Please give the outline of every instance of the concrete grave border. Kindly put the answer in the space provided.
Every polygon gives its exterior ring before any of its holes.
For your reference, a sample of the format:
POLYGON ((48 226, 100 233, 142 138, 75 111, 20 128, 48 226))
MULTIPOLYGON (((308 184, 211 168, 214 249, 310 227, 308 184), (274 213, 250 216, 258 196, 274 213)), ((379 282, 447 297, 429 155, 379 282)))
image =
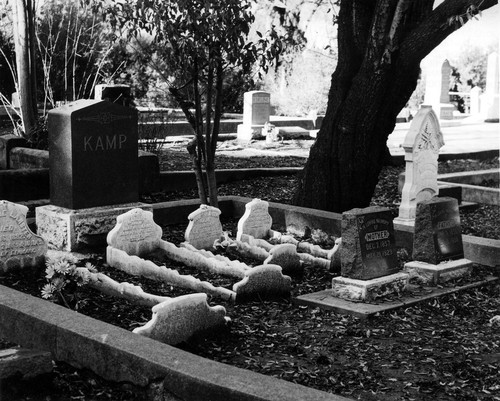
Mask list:
POLYGON ((89 368, 105 379, 121 382, 129 382, 141 386, 156 385, 167 399, 187 401, 204 399, 214 401, 263 401, 267 400, 286 401, 346 401, 346 398, 206 359, 75 312, 60 306, 0 285, 0 337, 27 347, 50 352, 55 360, 64 361, 78 367, 89 368))

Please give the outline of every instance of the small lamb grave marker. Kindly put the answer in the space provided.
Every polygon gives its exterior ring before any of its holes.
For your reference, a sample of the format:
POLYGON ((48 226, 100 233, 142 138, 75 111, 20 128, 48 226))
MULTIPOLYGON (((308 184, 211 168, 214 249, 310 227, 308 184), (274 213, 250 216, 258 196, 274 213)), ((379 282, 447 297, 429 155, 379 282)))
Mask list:
POLYGON ((211 308, 207 302, 207 295, 203 293, 198 293, 180 296, 161 303, 152 308, 153 316, 151 320, 144 326, 134 329, 133 332, 171 345, 175 345, 187 340, 195 334, 224 327, 230 319, 225 316, 226 312, 225 307, 218 305, 211 308))
POLYGON ((43 263, 45 255, 47 251, 47 244, 43 238, 33 233, 28 226, 26 221, 26 217, 28 210, 26 206, 17 204, 7 201, 0 201, 0 273, 15 267, 33 267, 43 263))
POLYGON ((193 212, 188 216, 189 224, 186 230, 185 237, 186 241, 196 248, 199 249, 212 249, 215 241, 220 239, 222 235, 222 226, 220 220, 221 211, 217 208, 205 205, 201 205, 200 208, 193 212))

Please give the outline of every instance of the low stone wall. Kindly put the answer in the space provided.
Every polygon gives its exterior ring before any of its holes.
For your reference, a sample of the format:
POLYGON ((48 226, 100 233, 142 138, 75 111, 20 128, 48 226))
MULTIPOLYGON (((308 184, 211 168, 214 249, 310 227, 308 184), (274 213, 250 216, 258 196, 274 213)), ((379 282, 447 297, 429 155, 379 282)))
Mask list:
POLYGON ((208 400, 233 401, 345 401, 349 399, 206 359, 75 312, 60 306, 0 285, 0 337, 22 346, 50 352, 54 360, 66 362, 75 366, 89 369, 106 379, 121 382, 128 382, 141 386, 150 386, 150 399, 166 399, 174 401, 208 400))
POLYGON ((49 168, 49 155, 48 151, 44 150, 34 149, 23 147, 16 147, 10 151, 10 169, 32 169, 49 168))

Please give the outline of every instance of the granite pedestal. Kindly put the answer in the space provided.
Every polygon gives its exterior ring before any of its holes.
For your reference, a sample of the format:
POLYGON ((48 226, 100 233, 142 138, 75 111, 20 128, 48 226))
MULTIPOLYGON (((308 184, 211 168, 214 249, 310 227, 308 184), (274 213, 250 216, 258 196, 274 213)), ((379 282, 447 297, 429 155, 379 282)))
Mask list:
POLYGON ((148 211, 152 211, 152 205, 136 202, 131 203, 82 209, 70 209, 53 205, 41 206, 36 208, 36 215, 37 233, 46 240, 49 248, 52 249, 68 251, 77 251, 91 247, 106 246, 106 237, 108 233, 116 224, 116 217, 134 208, 140 208, 148 211))
POLYGON ((446 261, 438 264, 433 264, 417 261, 413 261, 409 262, 404 265, 404 271, 410 275, 410 278, 418 277, 422 284, 427 284, 438 285, 454 279, 470 275, 472 268, 472 261, 462 258, 462 259, 446 261))

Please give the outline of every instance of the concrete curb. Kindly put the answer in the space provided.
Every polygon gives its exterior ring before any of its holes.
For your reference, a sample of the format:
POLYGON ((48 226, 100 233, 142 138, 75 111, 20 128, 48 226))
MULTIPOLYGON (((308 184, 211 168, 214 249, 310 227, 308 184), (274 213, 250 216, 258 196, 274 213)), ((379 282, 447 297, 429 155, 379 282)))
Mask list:
POLYGON ((206 359, 86 316, 54 304, 0 285, 0 337, 22 346, 50 352, 55 360, 64 361, 78 367, 88 368, 106 379, 121 382, 130 382, 140 386, 155 385, 161 389, 166 399, 182 400, 239 401, 287 401, 341 401, 349 399, 206 359))

